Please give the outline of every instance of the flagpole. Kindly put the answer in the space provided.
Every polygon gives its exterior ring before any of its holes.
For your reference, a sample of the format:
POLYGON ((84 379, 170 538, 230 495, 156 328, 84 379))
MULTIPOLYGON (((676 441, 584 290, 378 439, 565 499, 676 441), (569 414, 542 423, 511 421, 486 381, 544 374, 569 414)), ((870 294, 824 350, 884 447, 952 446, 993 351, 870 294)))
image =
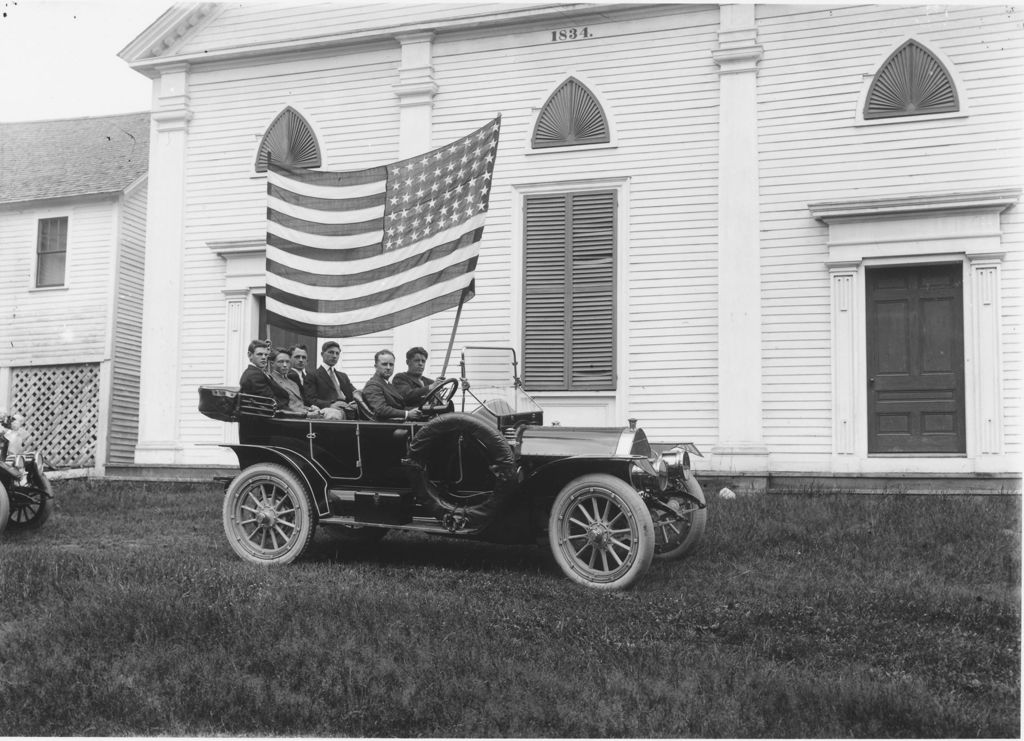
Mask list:
POLYGON ((455 338, 461 315, 462 307, 469 289, 468 285, 460 295, 460 299, 447 350, 442 370, 440 377, 446 377, 446 372, 449 362, 455 338))

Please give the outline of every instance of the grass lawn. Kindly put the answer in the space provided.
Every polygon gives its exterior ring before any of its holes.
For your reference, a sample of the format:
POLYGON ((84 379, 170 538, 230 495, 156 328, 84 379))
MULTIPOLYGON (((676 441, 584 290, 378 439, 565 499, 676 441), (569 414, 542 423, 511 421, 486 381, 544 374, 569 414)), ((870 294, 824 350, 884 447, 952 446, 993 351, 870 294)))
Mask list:
POLYGON ((562 577, 545 548, 501 546, 394 533, 376 546, 357 545, 320 532, 306 557, 289 567, 266 568, 244 564, 230 552, 220 525, 220 490, 213 487, 58 481, 56 512, 41 531, 0 535, 0 736, 170 735, 528 737, 1020 737, 1020 499, 1016 497, 772 496, 722 501, 712 495, 706 540, 691 558, 655 565, 632 592, 592 593, 562 577))

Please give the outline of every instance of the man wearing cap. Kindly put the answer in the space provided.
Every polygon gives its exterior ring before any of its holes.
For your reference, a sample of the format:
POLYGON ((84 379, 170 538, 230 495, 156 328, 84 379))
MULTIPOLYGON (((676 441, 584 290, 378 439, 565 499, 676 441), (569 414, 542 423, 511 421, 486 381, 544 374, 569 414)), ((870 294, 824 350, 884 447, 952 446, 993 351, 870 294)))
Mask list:
POLYGON ((355 418, 355 390, 348 376, 336 368, 340 355, 340 344, 334 341, 327 341, 321 349, 322 363, 315 372, 307 374, 303 387, 303 400, 307 406, 317 406, 323 413, 325 419, 334 419, 355 418))

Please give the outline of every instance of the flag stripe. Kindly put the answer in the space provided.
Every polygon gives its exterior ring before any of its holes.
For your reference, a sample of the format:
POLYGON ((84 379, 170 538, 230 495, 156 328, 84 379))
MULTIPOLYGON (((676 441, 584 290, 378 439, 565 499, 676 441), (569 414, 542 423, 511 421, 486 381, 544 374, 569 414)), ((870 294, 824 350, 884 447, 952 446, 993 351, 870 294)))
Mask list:
MULTIPOLYGON (((275 314, 275 325, 283 329, 305 335, 329 337, 352 337, 370 334, 408 323, 457 306, 462 301, 468 301, 476 295, 472 282, 468 289, 460 289, 444 295, 437 296, 426 303, 397 312, 383 315, 368 320, 341 325, 325 325, 302 322, 275 314)), ((268 298, 268 312, 273 311, 274 302, 268 298)))
POLYGON ((275 261, 274 256, 268 247, 268 264, 271 268, 267 276, 267 285, 272 285, 299 295, 307 295, 322 299, 335 298, 339 288, 356 295, 364 295, 379 290, 372 287, 381 281, 401 277, 405 272, 412 279, 455 263, 464 261, 479 253, 479 240, 472 240, 472 235, 465 235, 465 239, 449 242, 433 250, 413 255, 399 263, 392 265, 386 265, 361 273, 345 273, 337 275, 325 275, 294 269, 275 261))
MULTIPOLYGON (((319 237, 344 237, 365 234, 371 234, 380 227, 381 218, 384 214, 384 209, 382 205, 376 209, 377 213, 376 218, 364 219, 360 221, 344 222, 331 222, 326 219, 314 220, 301 219, 278 211, 271 211, 269 215, 270 221, 281 228, 319 237)), ((338 214, 347 215, 365 215, 365 211, 351 211, 349 212, 327 212, 328 218, 338 214)))
POLYGON ((382 167, 353 172, 325 172, 271 166, 267 189, 267 314, 269 323, 320 337, 346 337, 390 328, 454 306, 475 294, 473 279, 479 255, 500 128, 500 116, 467 136, 425 154, 382 167))
MULTIPOLYGON (((353 224, 365 221, 375 220, 379 223, 385 212, 383 201, 363 208, 326 208, 321 206, 311 207, 288 202, 271 196, 268 200, 268 218, 274 218, 278 215, 304 221, 328 224, 353 224)), ((359 201, 371 201, 374 199, 352 199, 359 201)), ((322 199, 314 199, 320 203, 324 203, 322 199)))
POLYGON ((333 260, 321 250, 317 252, 325 259, 312 259, 289 252, 279 251, 268 246, 266 255, 277 264, 308 273, 329 276, 336 276, 369 272, 397 264, 406 264, 405 261, 422 253, 426 253, 436 249, 447 250, 455 249, 469 240, 478 239, 482 234, 483 218, 479 215, 465 224, 445 232, 441 232, 428 239, 385 253, 372 254, 368 256, 351 259, 340 258, 333 260))
POLYGON ((267 309, 296 321, 307 323, 319 322, 332 325, 341 325, 370 320, 375 316, 410 310, 420 304, 428 302, 437 295, 444 295, 465 287, 472 281, 473 275, 458 275, 446 281, 436 283, 422 290, 409 293, 375 305, 362 305, 348 310, 333 312, 322 312, 300 309, 289 306, 276 299, 267 301, 267 309))
POLYGON ((436 283, 452 280, 460 276, 472 274, 476 266, 478 257, 475 253, 469 259, 455 263, 440 269, 433 269, 428 273, 417 275, 403 275, 399 285, 387 286, 377 292, 350 296, 346 293, 346 299, 328 299, 318 298, 310 293, 303 296, 268 282, 266 289, 267 298, 272 297, 282 304, 297 309, 328 314, 335 313, 348 312, 365 307, 369 304, 382 304, 400 299, 427 289, 436 283))

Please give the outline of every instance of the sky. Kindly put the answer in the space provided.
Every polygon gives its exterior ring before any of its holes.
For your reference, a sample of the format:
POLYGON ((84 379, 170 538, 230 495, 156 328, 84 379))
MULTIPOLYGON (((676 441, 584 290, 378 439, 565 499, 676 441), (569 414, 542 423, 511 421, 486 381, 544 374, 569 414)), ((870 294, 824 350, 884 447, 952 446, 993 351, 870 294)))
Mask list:
POLYGON ((102 115, 149 110, 151 106, 151 81, 128 66, 117 54, 173 4, 173 0, 0 0, 0 122, 29 121, 102 115))

